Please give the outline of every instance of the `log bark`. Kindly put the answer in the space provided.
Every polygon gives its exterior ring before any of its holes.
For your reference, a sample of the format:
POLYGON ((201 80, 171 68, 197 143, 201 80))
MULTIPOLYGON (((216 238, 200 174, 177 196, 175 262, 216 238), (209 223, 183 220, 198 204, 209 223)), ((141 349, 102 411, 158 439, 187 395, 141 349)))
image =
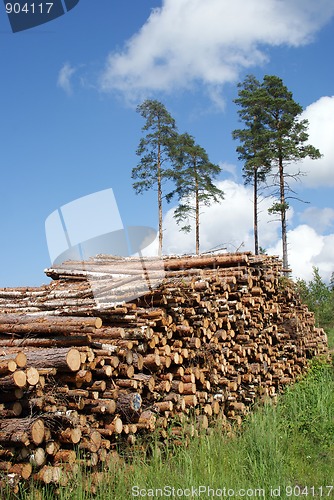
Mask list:
POLYGON ((70 372, 74 372, 79 370, 81 363, 80 353, 77 349, 71 348, 60 348, 44 349, 30 350, 26 352, 27 360, 27 365, 39 368, 54 367, 59 371, 70 372))
POLYGON ((89 318, 76 317, 46 316, 37 317, 32 315, 22 314, 0 314, 0 333, 6 333, 10 334, 15 333, 53 333, 70 333, 74 331, 79 332, 88 333, 93 332, 102 326, 102 321, 99 317, 89 318))
POLYGON ((21 370, 16 370, 15 372, 10 375, 3 377, 1 377, 1 389, 5 391, 12 390, 10 389, 15 389, 16 387, 21 388, 25 387, 27 382, 27 377, 25 372, 21 370))
POLYGON ((120 415, 129 419, 133 418, 134 414, 138 413, 141 407, 142 399, 139 393, 120 393, 117 399, 116 404, 116 410, 120 415))
MULTIPOLYGON (((323 331, 314 329, 314 318, 300 302, 291 286, 282 287, 279 281, 281 266, 276 258, 246 254, 189 256, 163 259, 166 278, 159 287, 130 303, 115 306, 109 303, 108 295, 114 286, 104 279, 111 264, 124 285, 123 294, 142 278, 142 262, 137 259, 118 259, 116 266, 111 257, 97 256, 85 270, 100 275, 106 304, 98 311, 88 284, 77 280, 80 263, 69 263, 60 270, 65 278, 39 289, 0 290, 0 323, 6 331, 12 323, 14 331, 0 333, 0 423, 14 421, 16 426, 6 433, 0 428, 0 445, 7 448, 0 450, 0 463, 29 461, 38 470, 39 479, 61 485, 61 470, 65 473, 64 482, 68 481, 68 467, 73 468, 73 452, 77 447, 86 465, 95 469, 100 464, 107 464, 110 451, 116 444, 138 447, 135 432, 146 433, 158 428, 162 438, 167 439, 167 428, 175 417, 181 421, 193 414, 197 422, 189 431, 191 436, 201 429, 207 430, 215 416, 222 418, 222 427, 228 427, 227 417, 238 425, 257 397, 275 399, 278 392, 306 369, 306 359, 326 350, 326 339, 323 331), (31 436, 31 430, 20 423, 33 411, 36 416, 45 414, 48 424, 41 444, 36 444, 31 436), (38 330, 45 328, 44 334, 36 330, 36 335, 20 338, 31 324, 38 325, 38 330), (20 367, 15 358, 20 351, 29 359, 20 367), (27 318, 27 323, 6 320, 13 312, 15 317, 27 318), (103 326, 92 323, 96 317, 103 319, 103 326), (8 368, 7 361, 15 361, 8 368), (67 355, 71 352, 69 367, 67 355)), ((175 425, 172 431, 176 444, 183 439, 183 431, 175 425)), ((148 261, 151 274, 159 276, 158 262, 148 261)))
POLYGON ((31 443, 37 445, 41 444, 43 442, 45 434, 45 427, 42 419, 33 419, 29 418, 19 419, 13 418, 15 419, 10 419, 0 420, 0 443, 9 443, 13 446, 18 445, 23 445, 27 446, 31 443))

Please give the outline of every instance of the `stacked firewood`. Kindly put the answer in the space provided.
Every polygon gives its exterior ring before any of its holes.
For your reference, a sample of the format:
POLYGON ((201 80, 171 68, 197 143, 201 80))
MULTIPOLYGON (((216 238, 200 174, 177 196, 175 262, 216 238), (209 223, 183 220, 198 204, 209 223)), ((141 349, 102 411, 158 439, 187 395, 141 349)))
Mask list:
POLYGON ((137 434, 159 430, 163 440, 170 435, 179 440, 183 430, 177 423, 184 415, 192 417, 191 432, 208 427, 215 416, 220 416, 224 423, 239 422, 258 398, 275 397, 280 389, 291 382, 306 369, 307 359, 326 351, 326 336, 323 330, 315 328, 313 315, 299 300, 290 281, 283 277, 279 258, 246 254, 224 254, 216 256, 165 258, 162 263, 147 259, 144 266, 140 259, 122 259, 100 256, 85 264, 72 262, 45 271, 54 280, 51 284, 35 288, 0 289, 0 489, 8 484, 16 491, 19 480, 31 478, 46 483, 66 484, 82 461, 93 470, 113 459, 115 446, 122 444, 135 445, 137 434), (139 296, 125 303, 120 300, 135 291, 139 296), (98 281, 98 296, 94 291, 93 278, 98 281))

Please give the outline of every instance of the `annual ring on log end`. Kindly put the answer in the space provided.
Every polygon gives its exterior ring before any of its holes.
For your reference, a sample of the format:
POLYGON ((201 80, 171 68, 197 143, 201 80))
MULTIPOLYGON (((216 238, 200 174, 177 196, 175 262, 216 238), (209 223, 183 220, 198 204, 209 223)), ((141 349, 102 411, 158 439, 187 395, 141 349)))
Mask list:
POLYGON ((37 369, 33 367, 31 367, 26 370, 26 374, 27 382, 30 386, 36 386, 39 381, 40 375, 39 377, 39 373, 37 369))
POLYGON ((99 329, 102 327, 102 319, 99 317, 97 317, 95 321, 95 326, 98 330, 99 329))
POLYGON ((31 436, 34 443, 34 444, 38 445, 42 443, 44 439, 45 435, 45 428, 43 420, 39 419, 36 419, 31 426, 31 436))
POLYGON ((67 364, 71 371, 78 371, 80 367, 81 363, 81 359, 80 352, 76 349, 70 349, 67 354, 66 356, 66 360, 67 364))
POLYGON ((22 370, 17 370, 17 371, 13 373, 13 378, 14 382, 17 387, 21 388, 25 386, 27 381, 25 372, 21 371, 22 370))

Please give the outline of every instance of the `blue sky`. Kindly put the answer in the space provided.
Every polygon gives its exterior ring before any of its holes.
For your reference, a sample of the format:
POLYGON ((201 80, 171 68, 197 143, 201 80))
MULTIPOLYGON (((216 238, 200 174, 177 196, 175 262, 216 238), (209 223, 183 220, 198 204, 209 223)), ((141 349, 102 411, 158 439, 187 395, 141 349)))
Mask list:
MULTIPOLYGON (((295 275, 309 279, 312 265, 316 265, 326 279, 334 269, 334 208, 333 199, 334 177, 334 70, 331 62, 334 44, 334 5, 332 0, 245 0, 121 0, 80 0, 79 4, 67 14, 43 26, 13 34, 4 10, 0 10, 0 59, 2 71, 0 102, 0 162, 2 175, 0 224, 2 239, 0 250, 0 286, 38 285, 48 281, 42 270, 50 264, 44 225, 49 214, 66 203, 107 188, 113 188, 124 225, 157 225, 154 192, 136 196, 131 185, 131 170, 138 161, 135 152, 142 134, 143 120, 134 109, 147 97, 162 101, 175 119, 180 132, 188 131, 206 149, 212 162, 218 163, 224 168, 217 184, 225 191, 225 202, 204 211, 201 231, 202 251, 223 245, 229 250, 252 248, 251 190, 244 186, 231 132, 239 126, 236 105, 232 102, 237 96, 237 83, 251 72, 261 79, 266 74, 279 75, 304 109, 304 116, 310 120, 310 142, 324 154, 321 160, 303 163, 302 168, 309 173, 295 189, 308 204, 292 203, 289 220, 289 259, 295 275)), ((165 207, 165 253, 194 251, 194 236, 179 233, 172 217, 173 204, 165 207)), ((261 206, 260 244, 273 254, 280 254, 279 224, 268 217, 267 209, 272 201, 265 199, 261 206)))

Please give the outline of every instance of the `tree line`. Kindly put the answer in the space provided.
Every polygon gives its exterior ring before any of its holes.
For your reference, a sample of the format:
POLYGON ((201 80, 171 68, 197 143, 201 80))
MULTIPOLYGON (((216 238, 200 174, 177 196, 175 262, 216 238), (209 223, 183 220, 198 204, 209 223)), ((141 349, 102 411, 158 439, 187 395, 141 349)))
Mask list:
MULTIPOLYGON (((290 184, 291 179, 297 179, 304 175, 302 171, 290 172, 288 166, 307 157, 314 159, 321 158, 320 151, 308 143, 308 120, 301 119, 302 107, 293 98, 292 94, 279 77, 266 75, 261 83, 252 75, 248 75, 243 82, 238 84, 238 96, 234 101, 239 107, 238 114, 243 127, 232 132, 232 137, 240 143, 236 148, 239 160, 243 161, 243 171, 244 183, 253 185, 253 226, 255 255, 260 252, 258 224, 258 206, 260 194, 265 188, 277 200, 268 211, 273 214, 277 214, 280 220, 283 252, 283 267, 288 272, 287 221, 287 212, 289 208, 289 199, 293 198, 298 199, 290 184)), ((221 202, 224 198, 224 193, 214 183, 221 171, 221 167, 211 162, 205 149, 196 143, 194 137, 187 133, 179 134, 174 119, 163 104, 156 100, 146 100, 136 109, 146 121, 142 129, 145 134, 141 139, 137 151, 140 160, 137 166, 132 169, 133 187, 137 194, 155 188, 157 195, 159 247, 159 254, 162 253, 163 239, 162 216, 163 199, 169 202, 176 196, 178 205, 174 212, 174 217, 181 230, 187 232, 191 231, 191 220, 195 220, 195 248, 198 255, 200 247, 200 214, 201 206, 208 206, 215 202, 221 202), (166 181, 171 181, 166 185, 174 187, 165 192, 166 181)))
POLYGON ((157 193, 159 250, 159 256, 162 252, 163 239, 162 216, 163 198, 169 203, 176 195, 178 202, 178 206, 174 212, 174 216, 178 225, 182 225, 181 230, 187 232, 191 230, 190 220, 195 219, 196 254, 199 254, 200 237, 199 233, 200 221, 200 207, 222 200, 224 196, 223 192, 215 186, 214 181, 221 171, 221 167, 210 162, 206 150, 196 143, 194 137, 187 133, 179 134, 176 127, 175 121, 162 103, 155 100, 146 100, 136 109, 146 121, 142 130, 147 133, 140 141, 136 154, 141 157, 139 164, 132 170, 133 186, 137 194, 154 188, 157 193), (165 193, 164 186, 168 180, 173 183, 173 188, 165 193), (195 203, 191 202, 195 198, 195 203))
POLYGON ((307 281, 299 278, 296 282, 296 288, 300 295, 302 300, 315 315, 316 325, 325 328, 334 328, 334 273, 332 273, 329 284, 327 285, 320 276, 319 269, 314 266, 311 280, 307 281))

